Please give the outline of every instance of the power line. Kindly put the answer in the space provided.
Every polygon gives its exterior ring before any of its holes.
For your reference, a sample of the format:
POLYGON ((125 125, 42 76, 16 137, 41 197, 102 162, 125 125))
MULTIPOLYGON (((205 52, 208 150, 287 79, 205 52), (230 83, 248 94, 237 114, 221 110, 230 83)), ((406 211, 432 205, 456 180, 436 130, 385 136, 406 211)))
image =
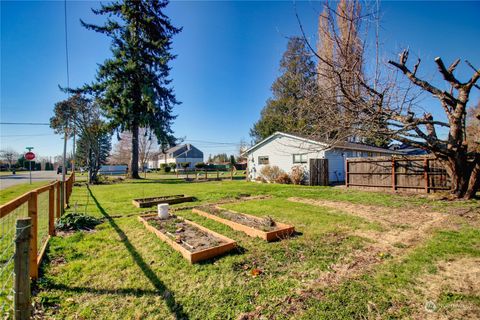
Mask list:
POLYGON ((0 135, 0 137, 28 137, 45 136, 49 136, 56 135, 51 133, 52 134, 33 134, 17 135, 0 135))
POLYGON ((41 123, 25 122, 0 122, 0 125, 51 125, 48 123, 41 123))
POLYGON ((237 146, 241 144, 240 143, 228 142, 220 142, 210 141, 198 140, 186 139, 185 142, 192 142, 203 143, 219 145, 233 145, 237 146))
POLYGON ((69 62, 68 43, 68 38, 67 19, 67 4, 66 0, 64 2, 64 11, 65 37, 65 43, 66 63, 66 68, 67 82, 67 86, 68 90, 70 88, 69 79, 69 62))

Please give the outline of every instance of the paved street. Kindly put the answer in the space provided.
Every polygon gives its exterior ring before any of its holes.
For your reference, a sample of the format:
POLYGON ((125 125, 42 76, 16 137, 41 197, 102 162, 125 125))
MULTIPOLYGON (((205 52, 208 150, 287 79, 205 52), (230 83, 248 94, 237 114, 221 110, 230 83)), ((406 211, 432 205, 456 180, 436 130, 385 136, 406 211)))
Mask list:
MULTIPOLYGON (((15 175, 0 176, 0 190, 2 190, 17 184, 29 183, 29 172, 20 172, 15 175)), ((62 176, 61 175, 57 175, 55 171, 32 171, 32 182, 43 181, 50 181, 58 179, 62 176)))

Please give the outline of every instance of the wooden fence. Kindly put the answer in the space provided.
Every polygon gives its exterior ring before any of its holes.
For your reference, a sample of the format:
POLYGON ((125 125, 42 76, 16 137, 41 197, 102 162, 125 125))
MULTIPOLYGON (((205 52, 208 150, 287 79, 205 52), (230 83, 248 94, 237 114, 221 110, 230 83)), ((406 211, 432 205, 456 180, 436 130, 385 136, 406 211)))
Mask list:
MULTIPOLYGON (((25 218, 30 218, 31 226, 29 227, 30 233, 28 237, 29 245, 28 259, 29 271, 28 276, 33 280, 37 279, 39 267, 51 236, 55 235, 55 222, 62 215, 61 200, 61 194, 62 182, 56 181, 28 192, 0 206, 0 279, 0 313, 8 315, 13 313, 14 307, 11 297, 16 291, 13 287, 14 281, 19 275, 14 274, 15 242, 19 239, 16 239, 16 221, 25 218)), ((68 205, 75 179, 73 172, 65 182, 65 189, 64 208, 68 205)))
POLYGON ((431 156, 394 156, 392 157, 354 158, 347 158, 345 165, 346 178, 345 181, 346 187, 356 187, 380 190, 390 190, 394 191, 405 190, 412 192, 426 193, 450 189, 450 180, 445 168, 437 159, 431 156))

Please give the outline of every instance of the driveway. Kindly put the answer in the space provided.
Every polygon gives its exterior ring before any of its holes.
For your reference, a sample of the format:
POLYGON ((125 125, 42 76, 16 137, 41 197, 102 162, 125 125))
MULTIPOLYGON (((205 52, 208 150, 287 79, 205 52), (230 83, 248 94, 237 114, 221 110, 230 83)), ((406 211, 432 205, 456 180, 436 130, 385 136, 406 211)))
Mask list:
MULTIPOLYGON (((29 183, 29 172, 19 172, 18 174, 12 175, 0 176, 0 190, 5 189, 14 185, 20 184, 29 183)), ((61 178, 60 174, 56 175, 56 171, 32 171, 32 182, 43 181, 51 181, 56 180, 61 178)))

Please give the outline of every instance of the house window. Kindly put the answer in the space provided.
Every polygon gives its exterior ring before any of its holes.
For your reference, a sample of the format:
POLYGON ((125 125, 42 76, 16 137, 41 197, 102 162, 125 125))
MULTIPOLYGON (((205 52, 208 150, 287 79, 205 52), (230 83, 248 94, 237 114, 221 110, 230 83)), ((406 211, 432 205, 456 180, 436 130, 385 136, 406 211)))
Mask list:
POLYGON ((303 163, 307 163, 307 154, 294 154, 293 157, 293 162, 294 164, 303 163))
POLYGON ((269 163, 269 157, 267 156, 259 156, 258 159, 258 164, 263 165, 268 165, 269 163))

